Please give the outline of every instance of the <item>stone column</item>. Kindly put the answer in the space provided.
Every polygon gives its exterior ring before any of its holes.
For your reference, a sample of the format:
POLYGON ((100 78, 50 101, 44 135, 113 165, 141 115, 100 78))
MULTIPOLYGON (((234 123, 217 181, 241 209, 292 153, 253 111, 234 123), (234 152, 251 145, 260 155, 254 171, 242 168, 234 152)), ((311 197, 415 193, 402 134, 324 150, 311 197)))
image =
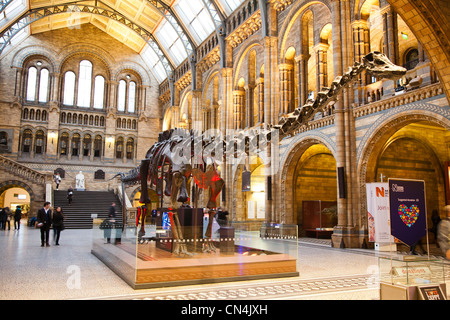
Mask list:
POLYGON ((244 125, 244 121, 243 123, 244 118, 243 113, 245 106, 245 90, 234 90, 233 93, 234 118, 233 127, 235 129, 241 129, 244 125))
POLYGON ((328 44, 320 43, 314 48, 316 53, 316 58, 317 72, 316 70, 317 78, 317 92, 321 91, 323 87, 327 87, 328 85, 328 77, 327 70, 328 72, 327 61, 327 51, 329 47, 329 45, 328 44))
POLYGON ((295 58, 298 68, 298 75, 297 73, 298 81, 298 104, 297 108, 303 106, 306 102, 308 95, 308 63, 309 55, 301 54, 295 58))
POLYGON ((397 14, 392 7, 388 5, 387 7, 382 8, 381 12, 383 19, 383 30, 384 42, 383 44, 384 48, 384 52, 388 57, 394 64, 398 64, 398 54, 399 50, 398 45, 398 31, 397 14))
POLYGON ((280 111, 280 115, 285 115, 293 110, 292 105, 293 87, 292 82, 294 66, 289 63, 279 64, 280 80, 280 90, 281 100, 280 111))
POLYGON ((258 98, 257 105, 258 107, 257 120, 256 120, 258 124, 262 124, 264 121, 264 78, 260 77, 261 78, 258 78, 256 83, 257 87, 257 100, 258 98))

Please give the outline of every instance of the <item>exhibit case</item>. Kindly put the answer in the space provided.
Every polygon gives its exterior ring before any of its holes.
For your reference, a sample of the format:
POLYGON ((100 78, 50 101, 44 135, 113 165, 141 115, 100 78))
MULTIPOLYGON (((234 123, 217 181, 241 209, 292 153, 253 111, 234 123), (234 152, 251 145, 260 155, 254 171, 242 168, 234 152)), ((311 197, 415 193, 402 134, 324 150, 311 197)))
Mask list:
POLYGON ((149 216, 143 223, 130 220, 124 225, 104 220, 94 221, 94 226, 91 252, 114 272, 135 289, 233 281, 298 276, 297 266, 298 250, 298 225, 274 224, 268 225, 261 223, 255 229, 255 223, 231 222, 220 225, 214 216, 210 224, 210 216, 198 208, 195 215, 193 209, 185 208, 179 210, 176 216, 164 210, 158 211, 158 216, 149 216), (179 222, 175 228, 172 224, 174 220, 179 222))
POLYGON ((445 264, 440 260, 414 256, 405 256, 397 258, 389 258, 379 257, 379 264, 380 294, 380 300, 410 300, 423 299, 424 288, 432 288, 436 292, 440 291, 441 295, 445 299, 446 295, 445 274, 445 264))

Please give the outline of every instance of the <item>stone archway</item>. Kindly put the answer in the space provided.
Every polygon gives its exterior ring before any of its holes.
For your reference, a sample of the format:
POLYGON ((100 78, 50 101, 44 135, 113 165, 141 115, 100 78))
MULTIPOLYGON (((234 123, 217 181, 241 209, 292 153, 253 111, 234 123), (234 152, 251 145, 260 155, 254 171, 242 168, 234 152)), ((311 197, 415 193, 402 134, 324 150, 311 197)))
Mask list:
MULTIPOLYGON (((393 110, 384 115, 375 122, 363 138, 357 153, 358 157, 358 182, 360 189, 360 207, 361 225, 367 227, 367 206, 366 183, 380 181, 379 173, 384 173, 377 169, 381 158, 388 147, 398 140, 405 139, 414 140, 416 144, 423 146, 423 153, 430 155, 430 159, 431 167, 442 173, 441 162, 446 160, 444 155, 434 146, 436 142, 431 143, 427 137, 424 129, 412 130, 411 126, 422 124, 439 127, 442 132, 449 132, 450 126, 450 113, 440 110, 435 106, 427 104, 412 104, 398 107, 403 110, 393 110), (443 112, 435 112, 438 110, 443 112)), ((437 171, 438 192, 444 194, 444 182, 437 171)), ((446 201, 442 199, 438 202, 442 203, 446 201)), ((401 178, 405 178, 408 176, 404 174, 401 178)))
POLYGON ((17 180, 8 180, 0 183, 0 195, 1 195, 9 189, 12 188, 19 188, 23 189, 29 194, 30 198, 30 208, 29 213, 28 211, 29 216, 36 215, 38 208, 44 204, 37 198, 39 198, 36 193, 29 185, 21 181, 17 180))
POLYGON ((450 6, 448 0, 387 0, 395 10, 402 18, 417 38, 425 50, 437 73, 444 88, 448 100, 450 101, 450 6))
POLYGON ((291 143, 290 148, 286 152, 283 161, 281 161, 280 184, 280 214, 278 218, 281 223, 296 223, 297 219, 295 216, 296 207, 293 200, 294 198, 294 191, 295 183, 294 178, 297 166, 302 156, 311 146, 318 145, 324 146, 329 152, 331 156, 335 159, 335 153, 334 144, 330 141, 319 136, 310 136, 301 138, 294 143, 291 143))

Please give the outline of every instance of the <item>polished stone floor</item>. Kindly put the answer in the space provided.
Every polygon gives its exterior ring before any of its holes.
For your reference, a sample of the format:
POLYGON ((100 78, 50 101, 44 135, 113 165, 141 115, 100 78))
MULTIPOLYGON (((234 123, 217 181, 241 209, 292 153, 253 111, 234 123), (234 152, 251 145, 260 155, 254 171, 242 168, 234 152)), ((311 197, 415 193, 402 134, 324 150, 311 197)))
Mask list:
MULTIPOLYGON (((389 257, 390 252, 377 252, 372 249, 343 249, 331 248, 328 240, 301 238, 297 241, 287 240, 282 243, 285 249, 298 255, 297 264, 298 277, 244 281, 161 288, 134 290, 91 253, 91 247, 94 230, 63 230, 59 246, 40 247, 40 230, 28 227, 23 224, 20 230, 0 230, 0 289, 0 300, 61 300, 70 299, 171 300, 193 300, 214 299, 241 300, 250 299, 255 300, 264 299, 299 300, 316 299, 327 300, 379 300, 378 265, 380 256, 389 257)), ((437 255, 432 257, 443 260, 448 288, 450 284, 450 263, 438 256, 439 250, 431 247, 437 255)), ((409 254, 406 252, 395 252, 395 256, 409 254)))

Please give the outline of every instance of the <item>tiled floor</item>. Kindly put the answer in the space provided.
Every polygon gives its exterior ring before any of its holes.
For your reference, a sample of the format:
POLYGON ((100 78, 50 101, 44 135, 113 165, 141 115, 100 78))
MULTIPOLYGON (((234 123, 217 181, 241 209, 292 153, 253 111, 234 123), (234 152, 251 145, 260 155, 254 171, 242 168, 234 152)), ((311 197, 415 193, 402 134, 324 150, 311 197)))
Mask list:
MULTIPOLYGON (((39 230, 22 225, 21 230, 0 231, 0 289, 0 299, 114 299, 150 299, 154 300, 217 299, 237 300, 252 299, 350 299, 369 300, 379 299, 378 281, 378 256, 390 253, 377 253, 373 250, 353 249, 334 249, 329 247, 329 240, 301 239, 297 242, 290 240, 284 243, 287 249, 298 251, 297 269, 301 275, 291 278, 244 281, 165 288, 134 290, 91 253, 93 230, 66 230, 62 232, 60 246, 41 247, 39 230)), ((445 260, 447 279, 449 274, 449 263, 445 260)))

